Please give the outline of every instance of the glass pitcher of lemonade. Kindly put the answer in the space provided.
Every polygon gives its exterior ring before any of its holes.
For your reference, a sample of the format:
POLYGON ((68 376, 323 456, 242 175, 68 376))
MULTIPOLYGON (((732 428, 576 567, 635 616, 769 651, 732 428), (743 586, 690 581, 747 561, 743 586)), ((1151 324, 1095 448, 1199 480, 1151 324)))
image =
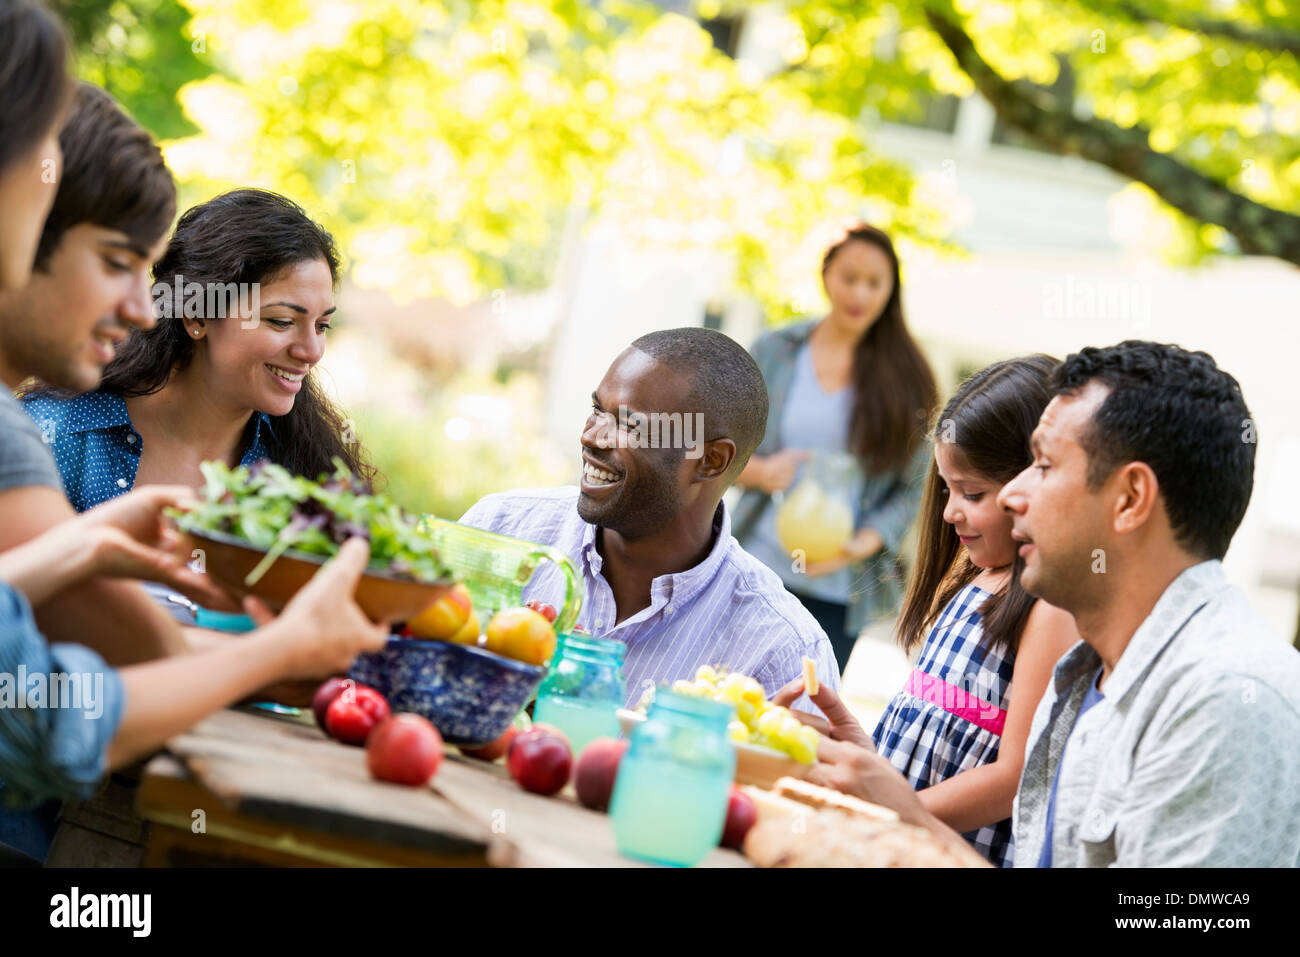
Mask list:
POLYGON ((583 594, 576 570, 567 555, 555 548, 517 539, 431 516, 424 516, 419 527, 435 544, 443 561, 452 572, 455 579, 464 584, 469 591, 475 608, 491 614, 502 609, 521 605, 523 588, 541 567, 552 565, 558 574, 565 595, 557 610, 556 631, 561 634, 571 631, 577 620, 582 604, 583 594))
POLYGON ((815 562, 835 558, 854 535, 853 492, 855 469, 854 458, 846 453, 820 453, 804 465, 802 476, 792 491, 788 492, 778 507, 776 518, 776 530, 783 547, 790 553, 801 551, 806 561, 815 562))

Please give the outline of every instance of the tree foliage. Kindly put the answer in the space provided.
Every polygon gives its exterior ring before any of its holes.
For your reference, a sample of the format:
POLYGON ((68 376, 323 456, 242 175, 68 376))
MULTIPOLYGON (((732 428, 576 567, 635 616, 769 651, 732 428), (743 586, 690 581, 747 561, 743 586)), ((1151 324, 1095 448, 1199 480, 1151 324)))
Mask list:
MULTIPOLYGON (((847 219, 865 215, 908 242, 942 247, 945 225, 906 167, 871 147, 872 123, 917 115, 933 97, 982 91, 1005 120, 1053 150, 1086 156, 1131 177, 1177 228, 1173 256, 1190 261, 1211 252, 1257 251, 1300 263, 1300 113, 1300 9, 1282 0, 1243 0, 1231 7, 1173 0, 931 0, 789 0, 774 27, 780 67, 769 76, 716 50, 698 22, 640 0, 582 3, 575 0, 290 0, 272 5, 252 0, 66 0, 60 7, 78 40, 82 74, 106 86, 161 138, 189 202, 238 185, 261 185, 290 195, 337 232, 357 282, 407 296, 442 295, 462 303, 504 287, 537 288, 552 280, 562 226, 575 209, 595 213, 648 247, 731 254, 740 287, 756 293, 775 319, 804 311, 818 299, 816 256, 847 219), (1060 95, 1062 69, 1073 95, 1060 95)), ((746 12, 749 4, 700 0, 694 12, 706 18, 746 12)))
POLYGON ((75 48, 79 76, 106 89, 158 138, 167 139, 194 134, 198 129, 185 118, 175 96, 183 85, 210 75, 212 70, 199 44, 184 31, 192 13, 175 0, 57 0, 51 5, 57 10, 68 29, 75 48))
POLYGON ((1178 229, 1175 257, 1191 261, 1213 251, 1272 255, 1300 265, 1300 6, 1280 0, 1242 0, 1231 5, 1169 0, 903 0, 871 8, 846 0, 790 3, 791 22, 810 37, 808 53, 791 77, 815 102, 848 115, 901 116, 929 96, 978 88, 1007 122, 1056 152, 1084 156, 1141 183, 1178 229), (1066 99, 1050 88, 1066 69, 1074 94, 1066 99), (861 82, 845 83, 850 64, 857 64, 861 82))
POLYGON ((624 235, 651 248, 732 254, 740 285, 756 293, 775 316, 789 315, 816 302, 817 254, 847 218, 868 214, 905 240, 941 245, 944 220, 914 195, 915 183, 906 167, 873 151, 863 128, 842 114, 818 109, 794 86, 774 84, 716 50, 699 24, 642 2, 591 4, 562 0, 489 0, 473 3, 398 0, 324 5, 186 0, 195 15, 191 25, 222 72, 180 90, 180 103, 200 132, 168 146, 168 157, 194 199, 234 184, 267 186, 297 199, 338 232, 358 283, 412 296, 441 294, 461 303, 506 286, 535 289, 550 280, 565 217, 576 207, 620 223, 624 235))

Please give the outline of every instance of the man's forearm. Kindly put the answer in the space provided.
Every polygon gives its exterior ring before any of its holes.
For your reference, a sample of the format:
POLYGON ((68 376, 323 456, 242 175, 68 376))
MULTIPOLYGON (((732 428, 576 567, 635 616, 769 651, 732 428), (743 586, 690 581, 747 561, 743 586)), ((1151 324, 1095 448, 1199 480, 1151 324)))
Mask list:
POLYGON ((210 714, 241 699, 284 673, 288 660, 282 625, 276 622, 244 640, 242 648, 230 643, 201 655, 144 664, 122 670, 121 675, 126 695, 126 710, 108 752, 110 767, 119 767, 157 748, 173 735, 181 733, 210 714))
POLYGON ((70 535, 52 532, 0 553, 0 578, 25 595, 31 605, 37 606, 67 588, 87 578, 94 570, 94 550, 84 542, 70 535))
POLYGON ((194 652, 202 652, 227 646, 232 642, 242 640, 244 635, 240 633, 221 632, 210 629, 188 625, 181 625, 180 630, 184 640, 190 650, 194 652))
POLYGON ((189 646, 182 635, 179 624, 150 598, 138 583, 122 579, 91 578, 68 587, 40 604, 33 610, 40 629, 51 643, 68 642, 82 644, 95 650, 111 665, 118 667, 189 652, 189 646))

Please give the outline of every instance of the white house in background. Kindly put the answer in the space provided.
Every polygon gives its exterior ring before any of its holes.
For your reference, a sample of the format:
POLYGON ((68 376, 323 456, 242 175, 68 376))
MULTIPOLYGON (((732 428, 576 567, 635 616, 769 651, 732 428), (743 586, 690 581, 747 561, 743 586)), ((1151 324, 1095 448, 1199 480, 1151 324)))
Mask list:
MULTIPOLYGON (((1085 345, 1105 345, 1129 338, 1155 339, 1207 351, 1242 383, 1259 435, 1255 493, 1226 561, 1229 578, 1244 587, 1279 635, 1289 640, 1296 630, 1300 559, 1300 516, 1293 493, 1300 470, 1300 395, 1296 388, 1300 358, 1300 271, 1273 259, 1241 258, 1198 269, 1169 268, 1155 259, 1141 222, 1115 197, 1128 183, 1100 166, 1014 145, 983 98, 975 95, 939 107, 937 129, 884 124, 873 130, 874 145, 913 166, 938 202, 958 212, 954 239, 974 254, 969 261, 908 261, 905 304, 908 318, 949 391, 959 376, 1000 358, 1042 350, 1060 357, 1085 345)), ((629 250, 612 226, 595 222, 584 239, 574 239, 563 279, 568 308, 561 310, 549 359, 546 430, 562 448, 576 446, 576 424, 585 418, 591 390, 613 356, 635 337, 653 329, 704 322, 707 305, 717 294, 724 263, 671 254, 647 255, 629 250)), ((747 345, 762 326, 753 303, 731 303, 721 327, 747 345)), ((738 56, 769 65, 776 54, 760 45, 751 13, 735 47, 738 56)))

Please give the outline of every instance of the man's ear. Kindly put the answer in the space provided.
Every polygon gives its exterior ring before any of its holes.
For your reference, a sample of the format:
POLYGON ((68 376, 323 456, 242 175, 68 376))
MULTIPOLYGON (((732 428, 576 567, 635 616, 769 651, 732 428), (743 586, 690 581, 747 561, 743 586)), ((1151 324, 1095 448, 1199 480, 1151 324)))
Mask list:
POLYGON ((735 442, 728 438, 720 438, 705 443, 701 454, 697 461, 695 476, 699 481, 709 481, 725 475, 729 470, 736 457, 737 449, 735 442))
POLYGON ((1114 487, 1112 524, 1115 531, 1121 534, 1133 532, 1147 523, 1158 505, 1160 489, 1156 475, 1150 466, 1142 462, 1130 462, 1118 468, 1110 480, 1114 487))

